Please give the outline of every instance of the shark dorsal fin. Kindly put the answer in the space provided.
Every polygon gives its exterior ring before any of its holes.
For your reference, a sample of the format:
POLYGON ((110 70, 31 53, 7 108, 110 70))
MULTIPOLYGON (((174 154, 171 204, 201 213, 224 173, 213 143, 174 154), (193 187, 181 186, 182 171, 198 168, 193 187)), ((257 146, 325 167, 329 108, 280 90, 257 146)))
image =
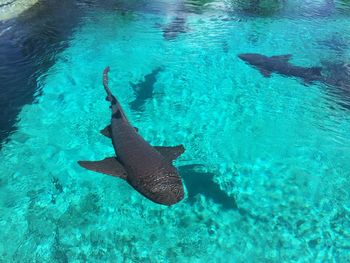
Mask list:
MULTIPOLYGON (((107 125, 103 130, 100 130, 100 133, 105 136, 109 138, 113 137, 111 135, 111 125, 107 125)), ((138 132, 138 128, 136 127, 134 127, 135 131, 138 132)))
POLYGON ((109 138, 111 138, 111 129, 110 131, 111 127, 109 124, 108 126, 107 126, 102 130, 100 132, 101 134, 109 138))
POLYGON ((285 55, 281 55, 271 56, 271 58, 285 61, 289 61, 291 59, 292 55, 293 54, 287 54, 285 55))

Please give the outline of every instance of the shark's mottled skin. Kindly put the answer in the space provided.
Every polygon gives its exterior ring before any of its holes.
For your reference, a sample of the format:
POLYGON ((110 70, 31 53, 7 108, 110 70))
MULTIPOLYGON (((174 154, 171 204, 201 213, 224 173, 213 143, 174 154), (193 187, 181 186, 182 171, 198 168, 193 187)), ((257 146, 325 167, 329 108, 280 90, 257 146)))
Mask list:
POLYGON ((80 161, 79 164, 87 169, 119 177, 124 179, 139 192, 146 197, 154 202, 161 204, 170 206, 182 200, 184 196, 183 184, 176 168, 172 165, 172 161, 184 152, 184 148, 182 145, 173 147, 153 147, 145 140, 129 122, 120 104, 112 94, 108 86, 108 78, 109 66, 104 70, 103 79, 104 87, 107 93, 107 99, 111 104, 112 116, 111 121, 111 125, 106 127, 103 131, 103 134, 111 138, 114 149, 115 149, 116 157, 107 158, 101 161, 80 161))
POLYGON ((266 77, 270 77, 272 73, 276 73, 282 75, 290 77, 296 77, 302 79, 305 83, 309 83, 314 81, 318 81, 322 80, 321 67, 306 67, 296 66, 290 63, 289 60, 291 57, 291 55, 267 56, 261 54, 253 53, 247 53, 245 54, 239 54, 238 57, 242 60, 258 69, 262 75, 266 77))

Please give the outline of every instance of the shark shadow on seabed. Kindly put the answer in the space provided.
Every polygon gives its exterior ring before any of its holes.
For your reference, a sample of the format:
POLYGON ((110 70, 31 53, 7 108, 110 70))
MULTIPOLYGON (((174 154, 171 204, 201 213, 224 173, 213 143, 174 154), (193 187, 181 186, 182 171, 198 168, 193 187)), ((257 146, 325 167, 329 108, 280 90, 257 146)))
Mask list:
POLYGON ((154 94, 154 86, 157 81, 157 77, 159 73, 163 71, 163 67, 157 67, 150 73, 144 76, 144 80, 136 84, 130 83, 134 91, 135 95, 135 100, 129 103, 131 109, 135 111, 139 111, 143 110, 144 105, 146 101, 152 98, 154 94))
POLYGON ((190 204, 195 204, 197 195, 203 195, 207 199, 209 199, 218 204, 222 206, 223 209, 238 209, 237 207, 235 197, 231 196, 221 189, 219 185, 215 183, 213 179, 215 175, 214 173, 203 171, 204 166, 195 164, 193 165, 186 165, 178 167, 179 173, 184 182, 188 192, 188 197, 187 199, 190 204))
POLYGON ((37 79, 41 76, 56 62, 56 55, 68 47, 68 41, 74 31, 85 11, 74 2, 69 0, 62 3, 59 1, 45 1, 41 4, 24 11, 21 16, 15 19, 0 22, 0 109, 1 113, 0 120, 0 147, 9 140, 9 135, 17 129, 16 124, 18 115, 24 105, 34 103, 37 96, 40 96, 42 86, 38 84, 37 79))
POLYGON ((228 211, 234 211, 244 218, 255 221, 260 221, 266 223, 270 222, 265 218, 259 215, 254 214, 253 212, 248 209, 242 208, 237 204, 235 197, 222 190, 219 185, 215 183, 213 179, 215 175, 214 173, 205 171, 204 166, 199 164, 193 164, 191 165, 178 166, 178 170, 187 190, 187 195, 186 202, 189 202, 192 206, 196 203, 198 196, 201 195, 219 205, 220 205, 223 210, 228 211))

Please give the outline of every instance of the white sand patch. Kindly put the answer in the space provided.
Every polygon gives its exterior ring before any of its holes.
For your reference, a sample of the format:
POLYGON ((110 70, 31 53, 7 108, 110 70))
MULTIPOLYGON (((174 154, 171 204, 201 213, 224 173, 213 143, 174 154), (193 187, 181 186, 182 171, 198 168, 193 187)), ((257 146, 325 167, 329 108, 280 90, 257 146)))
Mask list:
POLYGON ((38 0, 0 0, 0 21, 5 20, 7 20, 15 17, 22 13, 24 11, 28 9, 38 2, 38 0))

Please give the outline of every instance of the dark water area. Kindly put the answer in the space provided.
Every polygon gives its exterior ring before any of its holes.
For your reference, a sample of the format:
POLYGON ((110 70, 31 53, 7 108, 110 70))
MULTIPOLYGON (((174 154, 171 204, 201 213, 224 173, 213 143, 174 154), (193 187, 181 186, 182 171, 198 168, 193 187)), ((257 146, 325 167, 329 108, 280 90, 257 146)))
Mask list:
POLYGON ((330 17, 334 15, 344 15, 346 16, 350 14, 350 5, 349 1, 340 0, 310 1, 305 1, 299 0, 295 1, 277 0, 234 0, 229 2, 233 12, 242 14, 240 15, 263 17, 279 17, 300 18, 304 17, 309 18, 325 18, 330 17))
POLYGON ((120 12, 137 11, 155 12, 155 8, 141 1, 129 1, 123 2, 105 1, 102 3, 87 0, 81 1, 66 0, 64 1, 41 1, 25 12, 18 17, 7 21, 0 22, 0 109, 1 113, 0 118, 0 149, 6 141, 9 135, 16 130, 17 115, 23 106, 35 102, 35 97, 40 96, 41 88, 38 82, 38 77, 44 77, 45 73, 55 62, 55 56, 68 47, 70 38, 75 29, 84 16, 88 15, 89 11, 100 8, 109 9, 113 9, 120 12))
POLYGON ((0 38, 0 108, 2 112, 0 119, 0 142, 5 141, 9 134, 15 130, 16 117, 23 105, 31 103, 35 100, 35 94, 40 94, 40 87, 37 83, 37 78, 45 73, 55 62, 55 55, 67 47, 69 38, 78 22, 81 13, 78 9, 79 6, 72 1, 47 1, 36 5, 19 17, 19 18, 4 22, 0 26, 0 32, 3 32, 0 38))
MULTIPOLYGON (((89 10, 102 7, 94 1, 80 1, 66 0, 64 1, 41 1, 25 12, 18 17, 7 21, 0 22, 0 110, 2 113, 0 116, 0 149, 6 141, 9 135, 16 130, 15 126, 19 112, 24 105, 35 102, 35 98, 40 95, 41 88, 38 82, 38 77, 43 77, 48 69, 55 63, 56 55, 69 46, 69 41, 74 31, 78 26, 83 17, 87 15, 89 10)), ((114 4, 109 1, 103 2, 103 8, 115 8, 114 4)))

